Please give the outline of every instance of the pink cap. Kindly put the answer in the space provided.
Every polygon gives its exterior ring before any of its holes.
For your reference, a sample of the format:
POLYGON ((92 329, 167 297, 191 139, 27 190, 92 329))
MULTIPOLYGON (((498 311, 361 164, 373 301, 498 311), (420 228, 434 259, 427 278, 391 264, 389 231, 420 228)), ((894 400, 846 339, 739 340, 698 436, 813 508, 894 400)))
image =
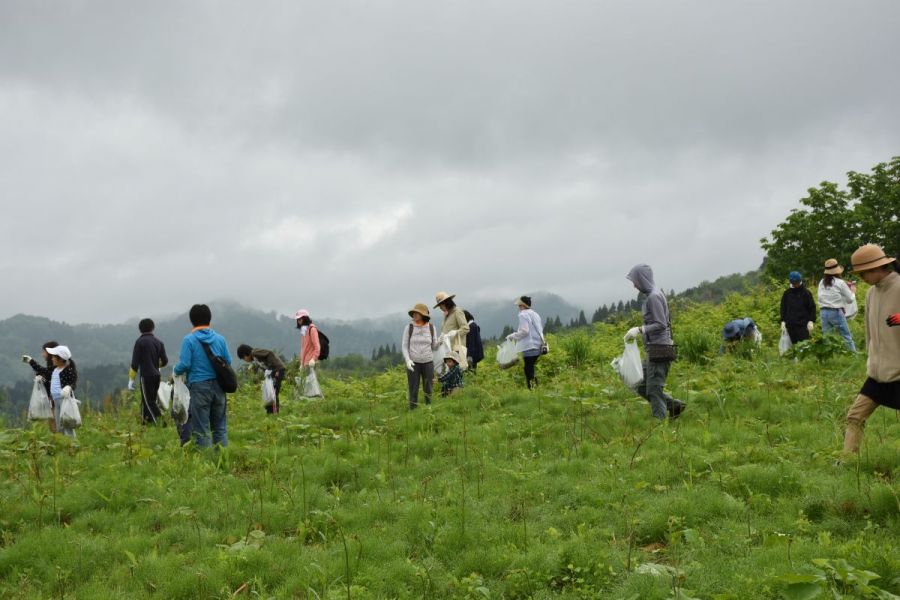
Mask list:
POLYGON ((294 316, 295 320, 304 317, 308 317, 310 316, 308 310, 304 309, 301 309, 296 312, 294 316))

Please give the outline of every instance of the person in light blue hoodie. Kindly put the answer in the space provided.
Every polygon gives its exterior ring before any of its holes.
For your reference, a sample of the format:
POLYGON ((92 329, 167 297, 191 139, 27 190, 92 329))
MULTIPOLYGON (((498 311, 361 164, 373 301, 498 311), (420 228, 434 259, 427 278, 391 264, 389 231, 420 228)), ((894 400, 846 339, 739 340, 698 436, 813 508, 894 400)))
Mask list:
POLYGON ((644 264, 639 264, 632 268, 627 277, 639 291, 647 296, 642 306, 643 326, 631 328, 625 335, 625 342, 642 336, 647 359, 644 363, 644 380, 637 388, 638 393, 649 402, 652 414, 656 419, 676 418, 684 411, 685 404, 666 393, 664 389, 671 363, 674 359, 674 343, 672 335, 671 320, 667 300, 662 290, 655 285, 651 266, 644 264))
POLYGON ((231 357, 225 338, 210 328, 211 316, 211 309, 206 304, 196 304, 190 308, 189 317, 194 328, 191 333, 183 338, 178 362, 173 369, 176 376, 186 374, 186 382, 190 392, 190 402, 189 419, 195 444, 199 447, 209 447, 213 444, 227 447, 226 396, 217 381, 216 374, 203 346, 207 344, 214 355, 221 357, 231 365, 231 357), (210 428, 212 432, 212 440, 210 440, 210 428))

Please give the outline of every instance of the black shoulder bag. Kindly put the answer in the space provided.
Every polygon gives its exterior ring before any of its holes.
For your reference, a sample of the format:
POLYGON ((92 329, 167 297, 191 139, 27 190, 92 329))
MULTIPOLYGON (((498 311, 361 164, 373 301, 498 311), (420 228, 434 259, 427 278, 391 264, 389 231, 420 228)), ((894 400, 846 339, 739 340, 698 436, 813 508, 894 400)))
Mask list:
POLYGON ((213 353, 208 343, 202 342, 201 343, 209 359, 216 374, 216 379, 219 385, 225 393, 234 393, 237 389, 238 385, 236 373, 230 365, 223 358, 218 356, 213 353))
MULTIPOLYGON (((674 362, 677 358, 677 347, 674 343, 674 335, 672 334, 673 343, 671 345, 661 344, 645 344, 645 348, 648 361, 653 362, 674 362)), ((671 315, 667 324, 671 334, 672 332, 671 315)))

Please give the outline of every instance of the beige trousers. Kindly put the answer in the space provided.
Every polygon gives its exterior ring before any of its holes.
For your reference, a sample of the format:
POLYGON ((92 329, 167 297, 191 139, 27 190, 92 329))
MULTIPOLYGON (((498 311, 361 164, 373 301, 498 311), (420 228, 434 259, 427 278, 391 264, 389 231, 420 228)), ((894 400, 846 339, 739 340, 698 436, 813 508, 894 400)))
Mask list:
POLYGON ((844 449, 844 453, 848 454, 853 453, 858 453, 863 436, 866 421, 873 413, 879 405, 867 396, 860 394, 850 408, 847 415, 847 427, 845 432, 844 449))

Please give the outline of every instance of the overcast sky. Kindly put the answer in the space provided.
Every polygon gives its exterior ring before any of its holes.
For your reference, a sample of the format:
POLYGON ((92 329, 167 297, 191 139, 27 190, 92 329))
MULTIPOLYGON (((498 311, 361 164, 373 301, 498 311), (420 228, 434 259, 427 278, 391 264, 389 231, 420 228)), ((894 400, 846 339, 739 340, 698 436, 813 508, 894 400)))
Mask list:
POLYGON ((680 290, 706 279, 758 267, 763 257, 758 241, 784 219, 808 188, 824 180, 844 182, 847 170, 865 170, 900 153, 900 1, 497 1, 269 2, 52 2, 1 0, 0 5, 0 319, 22 312, 73 322, 113 322, 186 310, 192 303, 230 298, 251 306, 286 313, 305 306, 318 316, 346 318, 396 312, 446 289, 462 302, 549 290, 589 309, 636 294, 623 276, 635 262, 651 263, 663 288, 680 290))

